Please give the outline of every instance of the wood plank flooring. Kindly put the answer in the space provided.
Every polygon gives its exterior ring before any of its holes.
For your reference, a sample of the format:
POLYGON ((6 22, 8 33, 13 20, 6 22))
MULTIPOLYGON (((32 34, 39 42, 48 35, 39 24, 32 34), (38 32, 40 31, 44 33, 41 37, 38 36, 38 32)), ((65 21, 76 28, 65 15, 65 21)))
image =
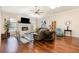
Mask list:
MULTIPOLYGON (((69 37, 56 37, 55 41, 48 42, 46 41, 33 41, 26 44, 24 44, 20 43, 18 47, 17 53, 79 53, 79 38, 69 37)), ((2 44, 2 46, 0 50, 1 53, 5 53, 6 43, 6 41, 3 41, 2 44)))

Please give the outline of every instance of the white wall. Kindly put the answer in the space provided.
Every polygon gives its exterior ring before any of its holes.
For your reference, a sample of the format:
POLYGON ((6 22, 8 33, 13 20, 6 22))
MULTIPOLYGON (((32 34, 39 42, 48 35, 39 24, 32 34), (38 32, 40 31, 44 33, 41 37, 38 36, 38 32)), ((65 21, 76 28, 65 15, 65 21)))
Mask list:
POLYGON ((59 13, 55 14, 56 18, 55 16, 55 20, 57 21, 57 28, 62 28, 62 30, 66 29, 66 28, 65 24, 66 20, 70 20, 71 22, 70 28, 72 31, 72 36, 77 37, 79 37, 79 9, 74 9, 72 10, 66 11, 59 13))
POLYGON ((1 27, 2 23, 1 19, 2 21, 1 16, 1 7, 0 9, 0 47, 1 45, 1 35, 2 25, 1 27))
MULTIPOLYGON (((40 24, 40 20, 41 18, 35 18, 28 15, 23 15, 10 13, 4 12, 2 12, 2 25, 3 25, 4 25, 4 19, 5 17, 8 21, 10 18, 13 18, 17 20, 17 21, 20 20, 21 17, 29 17, 33 23, 32 23, 35 27, 37 25, 39 28, 40 24), (34 22, 38 19, 38 25, 34 22)), ((51 18, 49 15, 45 15, 44 17, 46 21, 47 23, 48 28, 49 26, 51 21, 48 21, 52 19, 51 18)), ((2 33, 4 33, 5 32, 4 27, 2 26, 2 33)), ((43 17, 43 16, 40 15, 40 17, 44 18, 43 17)))
MULTIPOLYGON (((49 26, 53 20, 56 20, 57 22, 56 21, 57 27, 57 28, 60 27, 58 28, 62 28, 62 30, 66 29, 65 22, 66 20, 70 20, 71 21, 71 25, 70 28, 72 31, 73 36, 78 37, 79 37, 79 27, 78 29, 79 25, 79 22, 78 24, 79 20, 79 9, 75 9, 67 11, 66 11, 55 14, 52 14, 52 16, 51 15, 45 15, 44 17, 47 23, 48 28, 49 26), (55 18, 54 19, 51 17, 54 16, 55 18)), ((9 20, 9 18, 12 18, 10 17, 17 19, 15 20, 20 20, 20 17, 24 16, 25 17, 29 17, 26 15, 21 15, 9 13, 3 12, 2 15, 2 24, 3 26, 3 19, 6 18, 9 20)), ((2 26, 2 30, 1 32, 4 33, 4 30, 2 26)), ((36 18, 32 18, 30 19, 34 21, 35 19, 36 18)), ((37 19, 39 20, 41 19, 37 19)), ((37 21, 39 22, 41 21, 37 21)), ((40 14, 40 16, 41 16, 41 15, 40 14)), ((42 17, 43 17, 43 16, 42 15, 42 17)), ((39 26, 39 25, 38 24, 38 26, 39 26)))
POLYGON ((2 12, 2 33, 6 32, 5 31, 4 28, 4 20, 6 17, 6 20, 10 20, 10 18, 12 18, 18 21, 22 18, 20 17, 27 17, 27 15, 23 15, 15 14, 10 13, 2 12))

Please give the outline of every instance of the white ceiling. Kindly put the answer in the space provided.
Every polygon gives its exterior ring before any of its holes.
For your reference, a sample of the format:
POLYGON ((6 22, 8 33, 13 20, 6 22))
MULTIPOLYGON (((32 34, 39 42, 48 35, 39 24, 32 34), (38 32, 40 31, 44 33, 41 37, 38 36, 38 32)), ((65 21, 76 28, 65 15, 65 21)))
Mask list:
POLYGON ((53 9, 52 13, 57 13, 66 11, 79 8, 79 6, 63 6, 53 9))
MULTIPOLYGON (((2 6, 1 9, 2 7, 2 11, 9 12, 10 13, 23 14, 30 14, 34 13, 30 10, 33 10, 34 6, 2 6)), ((41 6, 37 7, 39 8, 41 12, 45 12, 41 14, 44 14, 42 15, 49 14, 49 15, 52 14, 57 13, 69 10, 79 8, 78 6, 66 6, 58 7, 54 9, 52 9, 48 6, 41 6)))
MULTIPOLYGON (((3 11, 11 13, 22 14, 28 15, 26 14, 32 14, 33 12, 34 11, 30 11, 34 9, 34 6, 7 6, 9 7, 5 6, 0 8, 2 8, 2 12, 3 11)), ((42 6, 38 7, 40 10, 40 12, 45 12, 40 14, 50 14, 51 8, 50 8, 47 6, 42 6)))

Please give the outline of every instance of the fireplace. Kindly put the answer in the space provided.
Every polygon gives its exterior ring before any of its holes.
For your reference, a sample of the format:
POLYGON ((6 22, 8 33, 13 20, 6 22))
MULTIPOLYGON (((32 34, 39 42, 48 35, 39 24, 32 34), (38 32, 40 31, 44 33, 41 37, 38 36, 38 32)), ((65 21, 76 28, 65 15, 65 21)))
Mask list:
POLYGON ((22 43, 26 43, 32 40, 33 40, 33 34, 30 34, 34 32, 32 32, 33 30, 32 26, 33 25, 24 23, 20 23, 18 24, 19 34, 19 38, 22 43))
POLYGON ((28 27, 22 27, 22 31, 27 31, 28 29, 28 27))
POLYGON ((32 26, 31 24, 19 23, 18 27, 20 35, 24 35, 26 33, 31 33, 33 31, 32 26))

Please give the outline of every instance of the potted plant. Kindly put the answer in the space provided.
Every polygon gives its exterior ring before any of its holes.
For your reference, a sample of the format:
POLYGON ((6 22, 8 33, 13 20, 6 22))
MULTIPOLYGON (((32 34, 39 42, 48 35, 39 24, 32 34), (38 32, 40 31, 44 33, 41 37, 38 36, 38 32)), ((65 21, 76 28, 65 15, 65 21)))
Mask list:
POLYGON ((4 27, 5 33, 5 37, 8 37, 8 32, 9 26, 9 22, 8 19, 7 21, 5 17, 4 22, 4 27))

